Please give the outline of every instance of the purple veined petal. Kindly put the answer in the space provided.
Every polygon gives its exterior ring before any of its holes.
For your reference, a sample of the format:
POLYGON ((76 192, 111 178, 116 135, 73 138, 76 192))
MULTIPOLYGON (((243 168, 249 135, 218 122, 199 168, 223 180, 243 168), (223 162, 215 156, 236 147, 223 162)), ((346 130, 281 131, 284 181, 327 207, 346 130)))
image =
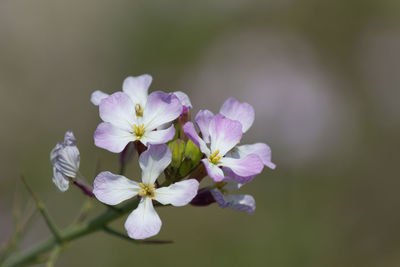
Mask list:
POLYGON ((210 143, 210 139, 209 128, 210 123, 214 116, 214 115, 211 111, 207 110, 200 110, 197 114, 195 119, 196 123, 199 128, 202 135, 202 139, 207 143, 210 143))
POLYGON ((148 131, 155 129, 164 124, 172 121, 179 117, 182 112, 182 105, 177 97, 173 94, 168 94, 160 91, 156 91, 149 95, 146 107, 144 108, 143 117, 143 123, 148 131))
POLYGON ((70 131, 70 130, 66 132, 64 138, 64 145, 67 146, 76 146, 76 139, 72 131, 70 131))
POLYGON ((236 175, 244 177, 260 174, 263 169, 264 165, 259 157, 255 154, 250 154, 244 158, 238 159, 228 157, 224 157, 221 159, 219 164, 222 166, 230 168, 236 175))
POLYGON ((218 114, 212 119, 209 126, 209 130, 211 145, 211 152, 215 152, 215 151, 219 150, 219 155, 223 156, 234 147, 235 147, 240 140, 242 136, 242 126, 240 122, 231 120, 227 118, 222 115, 218 114))
POLYGON ((138 104, 140 105, 142 109, 144 109, 146 105, 148 96, 148 90, 152 82, 152 77, 147 74, 143 74, 145 75, 135 76, 137 77, 132 76, 128 77, 124 80, 122 88, 123 92, 127 94, 131 99, 134 105, 134 106, 138 104))
POLYGON ((106 171, 101 173, 97 175, 94 181, 94 187, 93 192, 97 199, 102 202, 109 205, 116 205, 120 203, 137 195, 140 188, 139 184, 121 175, 115 175, 110 172, 106 171))
POLYGON ((244 184, 251 182, 256 176, 257 175, 245 176, 240 176, 234 173, 231 169, 224 167, 223 166, 223 170, 226 175, 233 180, 237 182, 240 186, 240 187, 244 184))
POLYGON ((52 180, 54 184, 55 184, 59 191, 64 192, 68 190, 69 186, 69 181, 67 177, 66 177, 59 171, 54 167, 53 168, 53 176, 52 180))
POLYGON ((129 236, 134 239, 145 239, 158 234, 161 228, 162 223, 158 215, 153 206, 152 199, 148 197, 143 197, 138 206, 128 217, 125 223, 125 227, 129 236))
POLYGON ((206 169, 208 176, 214 180, 215 182, 219 182, 223 180, 224 180, 225 176, 221 168, 220 168, 216 165, 212 164, 207 158, 203 159, 202 160, 202 161, 206 169))
POLYGON ((155 145, 160 144, 164 144, 172 140, 175 135, 175 129, 174 125, 170 125, 169 128, 161 130, 155 130, 147 132, 145 134, 140 140, 143 144, 147 146, 151 144, 155 145))
POLYGON ((217 189, 212 189, 210 191, 215 200, 221 208, 226 208, 228 205, 227 201, 225 200, 225 196, 217 189))
POLYGON ((102 100, 100 104, 100 116, 103 121, 110 123, 114 126, 124 130, 128 132, 132 130, 133 125, 137 122, 136 114, 134 105, 130 98, 127 94, 121 92, 117 92, 102 100))
POLYGON ((259 156, 263 163, 265 165, 272 169, 273 169, 277 168, 275 164, 271 162, 271 150, 269 146, 263 143, 258 143, 254 144, 246 145, 241 145, 236 147, 236 153, 240 156, 238 157, 243 158, 250 154, 255 154, 259 156))
POLYGON ((144 184, 149 185, 154 184, 156 180, 159 176, 168 166, 171 162, 172 154, 168 146, 162 144, 160 145, 150 145, 147 150, 140 155, 139 160, 139 164, 142 170, 142 180, 144 184))
POLYGON ((201 152, 207 155, 208 156, 210 155, 210 151, 203 139, 200 138, 196 131, 193 123, 191 122, 187 122, 183 127, 183 129, 187 137, 192 141, 200 148, 201 152))
POLYGON ((155 190, 155 199, 159 202, 164 205, 170 204, 174 206, 182 206, 186 205, 196 196, 199 186, 199 182, 195 179, 190 179, 175 183, 167 187, 163 187, 155 190))
POLYGON ((179 100, 181 102, 182 106, 186 107, 188 109, 192 109, 192 105, 190 100, 187 94, 181 91, 177 91, 173 93, 179 100))
POLYGON ((132 134, 128 132, 118 128, 109 123, 101 123, 97 128, 94 134, 95 145, 99 147, 107 150, 114 153, 120 153, 126 146, 129 142, 137 140, 132 134))
POLYGON ((57 143, 55 147, 52 150, 50 154, 50 160, 53 165, 57 162, 56 161, 59 151, 63 148, 64 148, 64 144, 59 142, 60 143, 57 143))
POLYGON ((250 195, 241 195, 231 194, 233 195, 229 195, 225 196, 225 200, 228 204, 228 207, 233 209, 236 210, 246 212, 250 215, 254 213, 256 206, 254 198, 250 195))
POLYGON ((99 90, 94 91, 91 95, 91 99, 90 100, 95 106, 99 106, 102 100, 108 97, 110 95, 108 94, 107 94, 99 90))
POLYGON ((76 174, 79 170, 80 160, 80 154, 78 148, 75 146, 67 146, 62 148, 58 151, 58 153, 54 165, 60 172, 68 177, 75 178, 76 174))
POLYGON ((239 121, 242 125, 243 134, 244 133, 250 128, 254 121, 255 115, 254 109, 250 104, 246 103, 242 103, 236 100, 235 98, 231 97, 225 101, 220 110, 220 113, 230 119, 239 121))

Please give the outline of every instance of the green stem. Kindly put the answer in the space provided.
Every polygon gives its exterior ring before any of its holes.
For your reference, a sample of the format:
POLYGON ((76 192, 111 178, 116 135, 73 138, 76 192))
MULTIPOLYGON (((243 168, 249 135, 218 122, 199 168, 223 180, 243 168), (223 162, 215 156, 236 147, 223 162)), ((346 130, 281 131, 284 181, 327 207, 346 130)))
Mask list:
POLYGON ((46 264, 46 267, 54 267, 57 260, 62 251, 62 246, 58 245, 51 251, 51 252, 48 260, 46 264))
MULTIPOLYGON (((114 220, 119 218, 130 211, 134 209, 139 204, 139 199, 135 198, 120 208, 119 210, 109 209, 100 215, 85 223, 73 226, 65 230, 60 233, 61 239, 65 242, 71 241, 103 229, 107 224, 114 220)), ((53 237, 19 254, 7 261, 3 267, 14 267, 21 266, 26 263, 34 259, 39 255, 49 251, 58 244, 56 239, 57 238, 53 237)))

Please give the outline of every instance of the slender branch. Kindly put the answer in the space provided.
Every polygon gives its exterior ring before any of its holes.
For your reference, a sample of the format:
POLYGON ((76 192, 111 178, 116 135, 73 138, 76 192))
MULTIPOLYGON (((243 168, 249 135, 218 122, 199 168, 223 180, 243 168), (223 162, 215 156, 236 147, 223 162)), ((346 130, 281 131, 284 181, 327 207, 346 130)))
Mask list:
MULTIPOLYGON (((136 198, 124 205, 118 210, 108 209, 103 213, 89 221, 88 222, 73 226, 61 232, 60 234, 63 241, 68 242, 74 240, 92 233, 103 229, 103 227, 112 221, 119 218, 133 209, 136 208, 140 200, 136 198)), ((13 267, 20 266, 34 259, 39 255, 49 251, 58 244, 55 237, 52 237, 47 240, 19 254, 7 261, 3 267, 13 267)))
POLYGON ((62 251, 63 246, 57 245, 58 246, 54 247, 49 256, 49 258, 46 264, 46 267, 54 267, 57 260, 62 251))
POLYGON ((23 183, 34 200, 45 221, 49 228, 52 233, 56 239, 58 243, 63 243, 63 239, 62 239, 58 230, 55 224, 50 217, 45 208, 45 206, 43 202, 38 199, 38 198, 33 191, 29 186, 23 176, 21 176, 21 179, 23 183))

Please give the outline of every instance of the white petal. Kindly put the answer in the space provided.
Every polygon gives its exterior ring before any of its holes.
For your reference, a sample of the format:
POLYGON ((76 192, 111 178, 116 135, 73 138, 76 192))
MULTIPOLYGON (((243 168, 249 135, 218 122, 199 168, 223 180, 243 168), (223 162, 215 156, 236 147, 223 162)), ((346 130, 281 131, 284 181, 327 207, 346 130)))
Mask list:
POLYGON ((101 101, 109 96, 109 95, 101 91, 97 90, 91 94, 91 102, 96 106, 100 105, 101 101))
POLYGON ((276 165, 271 161, 271 150, 269 146, 263 143, 258 143, 254 144, 237 146, 235 150, 237 150, 232 154, 237 154, 239 158, 243 158, 250 154, 254 154, 258 155, 264 164, 265 165, 272 169, 276 169, 276 165))
POLYGON ((116 175, 109 172, 102 172, 95 177, 93 193, 98 200, 109 205, 116 205, 120 203, 137 195, 140 188, 139 184, 137 182, 130 180, 125 177, 121 175, 116 175))
POLYGON ((216 165, 212 164, 207 158, 203 159, 202 160, 202 161, 206 169, 208 176, 214 180, 215 182, 219 182, 223 180, 224 180, 225 177, 223 172, 221 168, 220 168, 216 165))
POLYGON ((114 126, 124 130, 133 132, 132 126, 137 123, 135 108, 133 103, 130 98, 127 94, 121 92, 117 92, 102 100, 99 107, 100 116, 103 121, 110 123, 114 126))
POLYGON ((160 145, 150 145, 147 150, 140 155, 139 159, 139 163, 142 170, 142 180, 144 184, 150 185, 154 184, 156 180, 159 176, 168 166, 171 162, 172 154, 168 146, 162 144, 160 145))
POLYGON ((143 114, 143 123, 147 130, 151 130, 155 129, 164 124, 172 121, 179 117, 183 109, 182 105, 177 97, 173 94, 169 94, 159 91, 157 91, 150 94, 145 108, 143 114))
POLYGON ((182 206, 186 205, 196 196, 199 186, 199 182, 195 179, 191 179, 178 182, 166 187, 159 188, 155 190, 155 199, 159 202, 164 205, 170 204, 174 206, 182 206))
POLYGON ((127 231, 129 236, 134 239, 144 239, 158 234, 161 228, 162 223, 157 213, 154 208, 152 203, 152 199, 148 197, 143 197, 138 206, 128 217, 125 223, 125 227, 127 231))
POLYGON ((79 151, 76 146, 68 146, 61 148, 58 152, 54 165, 60 172, 69 177, 74 178, 76 177, 76 174, 79 170, 80 160, 80 156, 79 151))
POLYGON ((116 127, 109 123, 105 122, 98 125, 98 126, 94 134, 95 145, 102 148, 109 150, 110 152, 117 153, 122 152, 128 143, 136 140, 135 136, 131 133, 122 129, 116 127))
POLYGON ((211 121, 209 125, 209 131, 211 143, 211 151, 213 154, 216 150, 220 150, 219 155, 223 156, 234 147, 235 147, 240 140, 242 136, 242 126, 240 122, 229 119, 218 113, 211 121))
POLYGON ((57 187, 61 192, 65 192, 69 187, 69 181, 67 177, 66 177, 59 171, 54 167, 53 170, 53 176, 52 180, 57 187))
POLYGON ((249 154, 251 155, 248 155, 244 158, 237 159, 228 157, 223 157, 220 161, 220 165, 226 167, 230 168, 234 173, 240 176, 245 177, 256 175, 262 172, 264 165, 258 155, 254 154, 249 154))
POLYGON ((148 74, 144 74, 136 77, 131 76, 126 78, 123 83, 122 87, 124 92, 129 95, 132 100, 134 104, 134 105, 139 104, 143 110, 145 108, 147 101, 148 94, 148 90, 152 81, 152 77, 148 74))
POLYGON ((145 134, 140 140, 143 144, 147 146, 151 144, 164 144, 172 140, 175 134, 175 125, 170 125, 169 128, 161 130, 154 130, 149 132, 145 132, 145 134))
POLYGON ((206 143, 210 143, 210 139, 209 128, 210 123, 214 116, 214 115, 211 111, 207 110, 200 110, 197 114, 195 119, 196 123, 200 130, 202 134, 202 138, 206 143))
POLYGON ((236 99, 232 97, 228 99, 227 99, 223 105, 220 110, 220 113, 230 119, 239 121, 242 125, 243 134, 244 133, 250 128, 254 121, 255 115, 254 109, 250 104, 246 103, 242 103, 236 100, 236 99))

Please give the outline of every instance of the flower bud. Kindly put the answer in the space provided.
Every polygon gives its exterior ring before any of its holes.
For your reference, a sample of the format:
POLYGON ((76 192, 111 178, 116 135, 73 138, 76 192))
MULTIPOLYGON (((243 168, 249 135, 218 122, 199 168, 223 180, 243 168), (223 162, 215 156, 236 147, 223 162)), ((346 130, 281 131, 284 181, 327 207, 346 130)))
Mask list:
POLYGON ((202 157, 202 153, 195 143, 194 144, 190 139, 186 144, 185 151, 184 153, 185 157, 190 159, 193 167, 194 166, 197 165, 200 161, 202 157))
POLYGON ((171 149, 172 154, 172 158, 171 165, 173 168, 177 169, 181 166, 183 158, 183 154, 185 150, 185 144, 183 140, 178 139, 173 141, 168 144, 170 149, 171 149))

